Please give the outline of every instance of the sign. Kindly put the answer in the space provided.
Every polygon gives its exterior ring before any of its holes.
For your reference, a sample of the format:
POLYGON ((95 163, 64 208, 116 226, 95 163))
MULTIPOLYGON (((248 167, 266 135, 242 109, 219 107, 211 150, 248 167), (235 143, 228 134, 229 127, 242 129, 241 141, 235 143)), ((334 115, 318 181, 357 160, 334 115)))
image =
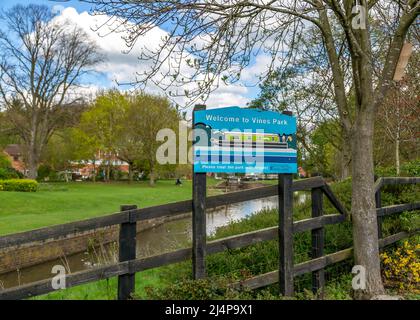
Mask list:
POLYGON ((297 173, 296 127, 296 118, 291 116, 271 111, 264 111, 257 109, 248 109, 236 107, 229 107, 207 110, 199 110, 194 112, 194 127, 196 127, 193 152, 194 156, 194 172, 249 173, 297 173))

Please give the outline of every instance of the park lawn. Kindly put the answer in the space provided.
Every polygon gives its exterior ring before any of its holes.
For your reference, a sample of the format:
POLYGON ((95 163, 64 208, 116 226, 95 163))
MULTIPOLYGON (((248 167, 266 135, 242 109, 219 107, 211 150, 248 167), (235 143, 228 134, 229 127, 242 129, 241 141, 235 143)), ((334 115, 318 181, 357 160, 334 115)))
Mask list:
MULTIPOLYGON (((137 182, 130 184, 123 182, 101 183, 81 182, 59 183, 41 183, 38 191, 33 193, 15 192, 0 192, 0 235, 26 231, 43 227, 96 217, 117 212, 121 204, 136 204, 139 208, 190 199, 192 194, 191 181, 183 181, 183 187, 175 186, 174 180, 159 180, 154 187, 150 187, 147 181, 137 182)), ((220 181, 213 179, 208 179, 207 186, 212 186, 220 181)), ((216 194, 217 190, 209 189, 208 195, 216 194)))

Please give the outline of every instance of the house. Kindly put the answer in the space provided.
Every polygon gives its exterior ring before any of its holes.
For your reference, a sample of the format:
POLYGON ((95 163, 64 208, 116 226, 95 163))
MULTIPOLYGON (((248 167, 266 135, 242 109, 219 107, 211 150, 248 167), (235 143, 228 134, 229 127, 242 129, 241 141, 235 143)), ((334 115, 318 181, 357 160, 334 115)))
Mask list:
POLYGON ((4 150, 4 152, 9 158, 14 169, 24 174, 26 173, 26 168, 23 159, 23 153, 21 148, 20 145, 16 144, 8 144, 4 150))
POLYGON ((75 173, 77 173, 83 179, 91 178, 94 174, 98 172, 98 167, 106 165, 109 163, 113 168, 123 172, 129 173, 129 165, 126 161, 122 161, 115 155, 109 155, 103 152, 98 151, 96 155, 96 160, 89 160, 85 161, 73 162, 72 163, 75 169, 75 173))

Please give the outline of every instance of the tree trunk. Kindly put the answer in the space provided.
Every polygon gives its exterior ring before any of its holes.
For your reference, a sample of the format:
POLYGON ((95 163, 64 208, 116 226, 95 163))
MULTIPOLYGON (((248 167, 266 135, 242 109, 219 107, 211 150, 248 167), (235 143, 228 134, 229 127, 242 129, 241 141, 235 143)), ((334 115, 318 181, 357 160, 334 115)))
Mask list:
POLYGON ((96 173, 97 175, 96 168, 96 160, 93 160, 93 176, 92 180, 95 184, 96 180, 96 173))
POLYGON ((129 183, 132 183, 133 181, 133 166, 130 162, 129 164, 128 173, 129 183))
POLYGON ((38 156, 36 150, 34 146, 29 146, 28 149, 28 178, 32 179, 36 179, 37 178, 38 160, 38 156))
POLYGON ((150 186, 154 186, 155 184, 155 173, 152 171, 150 171, 149 178, 149 184, 150 186))
POLYGON ((352 211, 353 233, 355 264, 364 267, 366 272, 366 285, 365 290, 356 290, 356 297, 365 299, 378 294, 382 294, 384 290, 381 277, 378 238, 377 216, 375 208, 374 191, 373 141, 373 112, 365 112, 361 111, 356 120, 352 144, 352 211))
POLYGON ((398 135, 397 138, 395 142, 395 155, 396 169, 396 173, 398 177, 400 174, 400 157, 399 153, 400 145, 400 140, 398 135))
POLYGON ((351 173, 351 143, 351 139, 347 136, 343 134, 343 137, 341 153, 341 165, 340 180, 343 180, 349 177, 351 173))
POLYGON ((107 161, 106 172, 106 182, 109 182, 110 180, 110 169, 111 163, 110 165, 110 160, 107 161))

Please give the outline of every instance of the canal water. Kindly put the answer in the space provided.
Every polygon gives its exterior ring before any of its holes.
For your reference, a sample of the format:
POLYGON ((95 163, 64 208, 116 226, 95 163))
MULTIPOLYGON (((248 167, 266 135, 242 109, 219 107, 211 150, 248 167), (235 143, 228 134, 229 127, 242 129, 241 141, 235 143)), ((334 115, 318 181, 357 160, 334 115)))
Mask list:
MULTIPOLYGON (((68 272, 74 272, 94 267, 94 266, 117 262, 118 258, 118 252, 116 243, 111 243, 98 248, 91 249, 89 252, 78 253, 59 259, 46 262, 19 270, 0 275, 0 288, 7 288, 49 278, 54 276, 51 272, 53 265, 64 265, 68 272)), ((192 233, 191 230, 192 226, 191 217, 164 223, 149 229, 142 231, 137 234, 137 258, 145 257, 171 251, 188 246, 191 242, 192 233)), ((277 208, 278 202, 278 196, 263 198, 220 207, 212 210, 207 210, 207 235, 213 234, 218 227, 223 226, 251 215, 263 209, 277 208)), ((294 201, 301 202, 305 201, 308 195, 300 192, 294 201)))

